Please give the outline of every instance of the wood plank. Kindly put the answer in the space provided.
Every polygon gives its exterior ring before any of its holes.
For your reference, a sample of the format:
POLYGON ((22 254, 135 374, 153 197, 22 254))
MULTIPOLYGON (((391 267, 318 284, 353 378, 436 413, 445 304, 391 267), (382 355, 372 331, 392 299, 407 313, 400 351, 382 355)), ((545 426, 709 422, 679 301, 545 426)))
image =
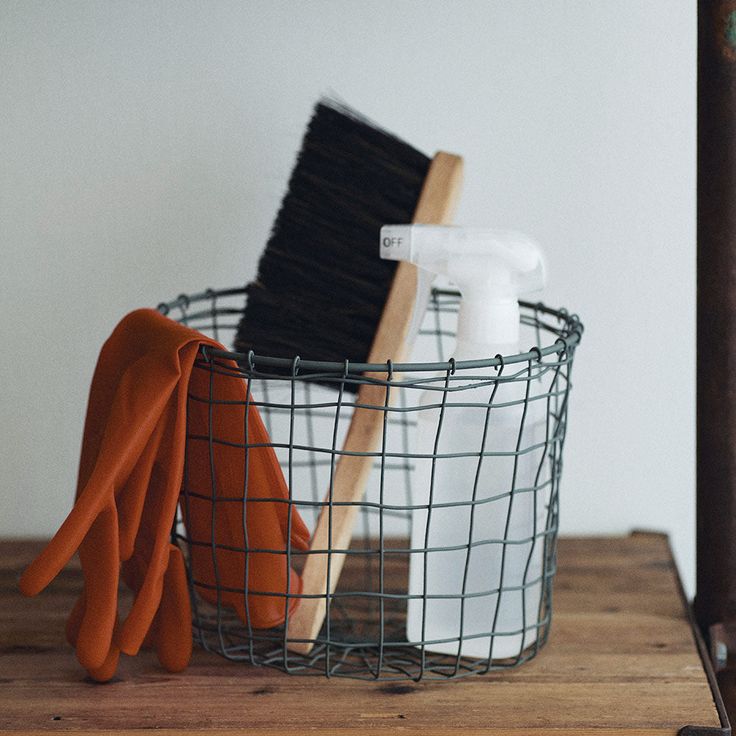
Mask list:
POLYGON ((433 728, 449 733, 492 728, 493 723, 532 732, 553 729, 616 727, 626 730, 649 728, 672 733, 704 712, 699 695, 689 683, 668 682, 665 713, 661 683, 636 682, 635 690, 630 683, 540 683, 532 689, 499 679, 491 688, 487 683, 408 685, 400 690, 374 684, 327 685, 290 677, 300 682, 284 684, 274 677, 244 678, 227 667, 197 668, 185 678, 170 678, 159 676, 127 677, 124 681, 101 687, 72 680, 55 685, 51 694, 32 682, 16 687, 14 703, 2 703, 1 728, 49 729, 55 726, 73 730, 117 730, 121 727, 188 729, 243 728, 290 730, 314 730, 327 723, 330 728, 377 729, 390 726, 425 732, 433 728))
MULTIPOLYGON (((672 733, 671 729, 664 730, 648 728, 622 731, 619 727, 610 728, 568 728, 563 731, 555 730, 548 730, 544 732, 556 736, 620 736, 623 732, 628 736, 661 736, 672 733)), ((187 736, 208 736, 215 732, 218 736, 241 736, 246 733, 250 736, 274 736, 278 731, 271 728, 267 729, 240 728, 236 729, 218 729, 198 730, 186 730, 187 736)), ((487 728, 463 730, 463 736, 500 736, 522 736, 529 731, 524 729, 508 728, 494 729, 490 732, 487 728)), ((366 736, 393 736, 397 733, 407 733, 400 725, 399 727, 361 728, 360 733, 366 736)), ((326 728, 318 730, 321 736, 353 736, 356 732, 355 728, 341 729, 326 728)), ((21 731, 17 730, 7 731, 2 731, 9 736, 48 736, 49 730, 21 731)), ((114 733, 120 736, 141 736, 141 729, 116 729, 114 733)), ((422 732, 423 736, 446 736, 447 730, 431 728, 422 732)), ((182 730, 156 729, 156 736, 179 736, 182 730)), ((97 734, 109 736, 110 730, 85 730, 85 736, 97 734)))
POLYGON ((552 633, 548 644, 535 659, 519 668, 452 682, 369 682, 296 676, 226 661, 215 655, 197 650, 192 666, 182 675, 164 673, 149 652, 123 661, 117 680, 104 686, 88 682, 63 639, 63 622, 80 584, 79 566, 71 564, 39 599, 23 599, 16 591, 18 573, 38 549, 38 544, 0 542, 0 730, 22 732, 76 731, 88 733, 146 728, 165 729, 157 733, 203 733, 211 729, 226 733, 318 732, 328 734, 389 734, 398 730, 428 734, 494 734, 501 736, 541 733, 568 734, 674 734, 687 723, 718 728, 719 722, 712 696, 692 639, 666 537, 640 534, 622 538, 560 540, 552 633))

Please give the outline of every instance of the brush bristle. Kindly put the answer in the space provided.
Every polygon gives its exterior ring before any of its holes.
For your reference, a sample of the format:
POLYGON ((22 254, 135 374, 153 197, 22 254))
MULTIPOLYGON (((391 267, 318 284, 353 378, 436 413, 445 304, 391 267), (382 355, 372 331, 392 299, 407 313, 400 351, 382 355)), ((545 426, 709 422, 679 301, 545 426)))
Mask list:
POLYGON ((379 234, 382 224, 411 222, 431 159, 396 137, 380 129, 350 109, 332 101, 318 102, 304 137, 288 187, 260 262, 256 281, 247 286, 247 304, 235 340, 236 351, 254 351, 256 355, 310 360, 366 362, 397 263, 379 259, 379 234))

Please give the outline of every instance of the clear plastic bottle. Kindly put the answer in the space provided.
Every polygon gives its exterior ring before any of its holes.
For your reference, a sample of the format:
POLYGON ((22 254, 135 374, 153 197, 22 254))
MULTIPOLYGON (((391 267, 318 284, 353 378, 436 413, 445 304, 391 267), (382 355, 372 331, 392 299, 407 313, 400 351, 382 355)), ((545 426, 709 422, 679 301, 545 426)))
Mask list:
MULTIPOLYGON (((411 554, 407 624, 407 640, 439 653, 497 659, 515 656, 536 640, 541 592, 549 474, 545 452, 546 402, 527 362, 505 364, 496 381, 488 381, 492 368, 457 370, 445 391, 440 381, 420 396, 415 451, 418 457, 412 485, 413 499, 411 554)), ((410 261, 433 272, 447 274, 462 292, 455 359, 459 362, 519 353, 518 294, 542 288, 545 268, 537 245, 516 233, 431 226, 388 226, 382 230, 383 256, 410 261)))

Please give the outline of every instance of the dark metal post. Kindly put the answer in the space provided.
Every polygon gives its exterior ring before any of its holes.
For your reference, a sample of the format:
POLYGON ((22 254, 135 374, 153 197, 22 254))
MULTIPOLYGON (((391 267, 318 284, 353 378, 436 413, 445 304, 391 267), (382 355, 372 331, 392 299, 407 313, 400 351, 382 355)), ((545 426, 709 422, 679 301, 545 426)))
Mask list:
POLYGON ((711 639, 711 649, 722 658, 736 620, 736 0, 699 0, 698 4, 697 263, 697 590, 695 609, 697 620, 705 636, 711 639), (713 641, 721 636, 717 632, 727 632, 724 641, 713 641))

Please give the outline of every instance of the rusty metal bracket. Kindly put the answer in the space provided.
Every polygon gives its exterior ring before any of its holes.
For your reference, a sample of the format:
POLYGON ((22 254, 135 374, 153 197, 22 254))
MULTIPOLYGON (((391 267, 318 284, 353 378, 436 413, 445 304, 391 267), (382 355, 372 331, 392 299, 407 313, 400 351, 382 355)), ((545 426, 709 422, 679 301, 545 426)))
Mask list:
MULTIPOLYGON (((720 727, 708 727, 692 725, 687 725, 679 729, 678 736, 732 736, 732 731, 727 711, 719 687, 711 655, 700 632, 691 607, 686 605, 687 612, 695 642, 712 694, 721 725, 720 727)), ((680 591, 684 603, 686 603, 684 591, 680 585, 680 591)), ((736 634, 736 627, 730 630, 736 634)))
POLYGON ((734 665, 733 658, 736 653, 736 621, 726 623, 720 622, 714 624, 709 627, 709 651, 711 663, 716 674, 728 668, 729 664, 734 665), (733 660, 729 663, 729 659, 733 660))
POLYGON ((726 729, 715 727, 704 727, 687 725, 681 728, 678 732, 678 736, 731 736, 731 728, 726 729))

